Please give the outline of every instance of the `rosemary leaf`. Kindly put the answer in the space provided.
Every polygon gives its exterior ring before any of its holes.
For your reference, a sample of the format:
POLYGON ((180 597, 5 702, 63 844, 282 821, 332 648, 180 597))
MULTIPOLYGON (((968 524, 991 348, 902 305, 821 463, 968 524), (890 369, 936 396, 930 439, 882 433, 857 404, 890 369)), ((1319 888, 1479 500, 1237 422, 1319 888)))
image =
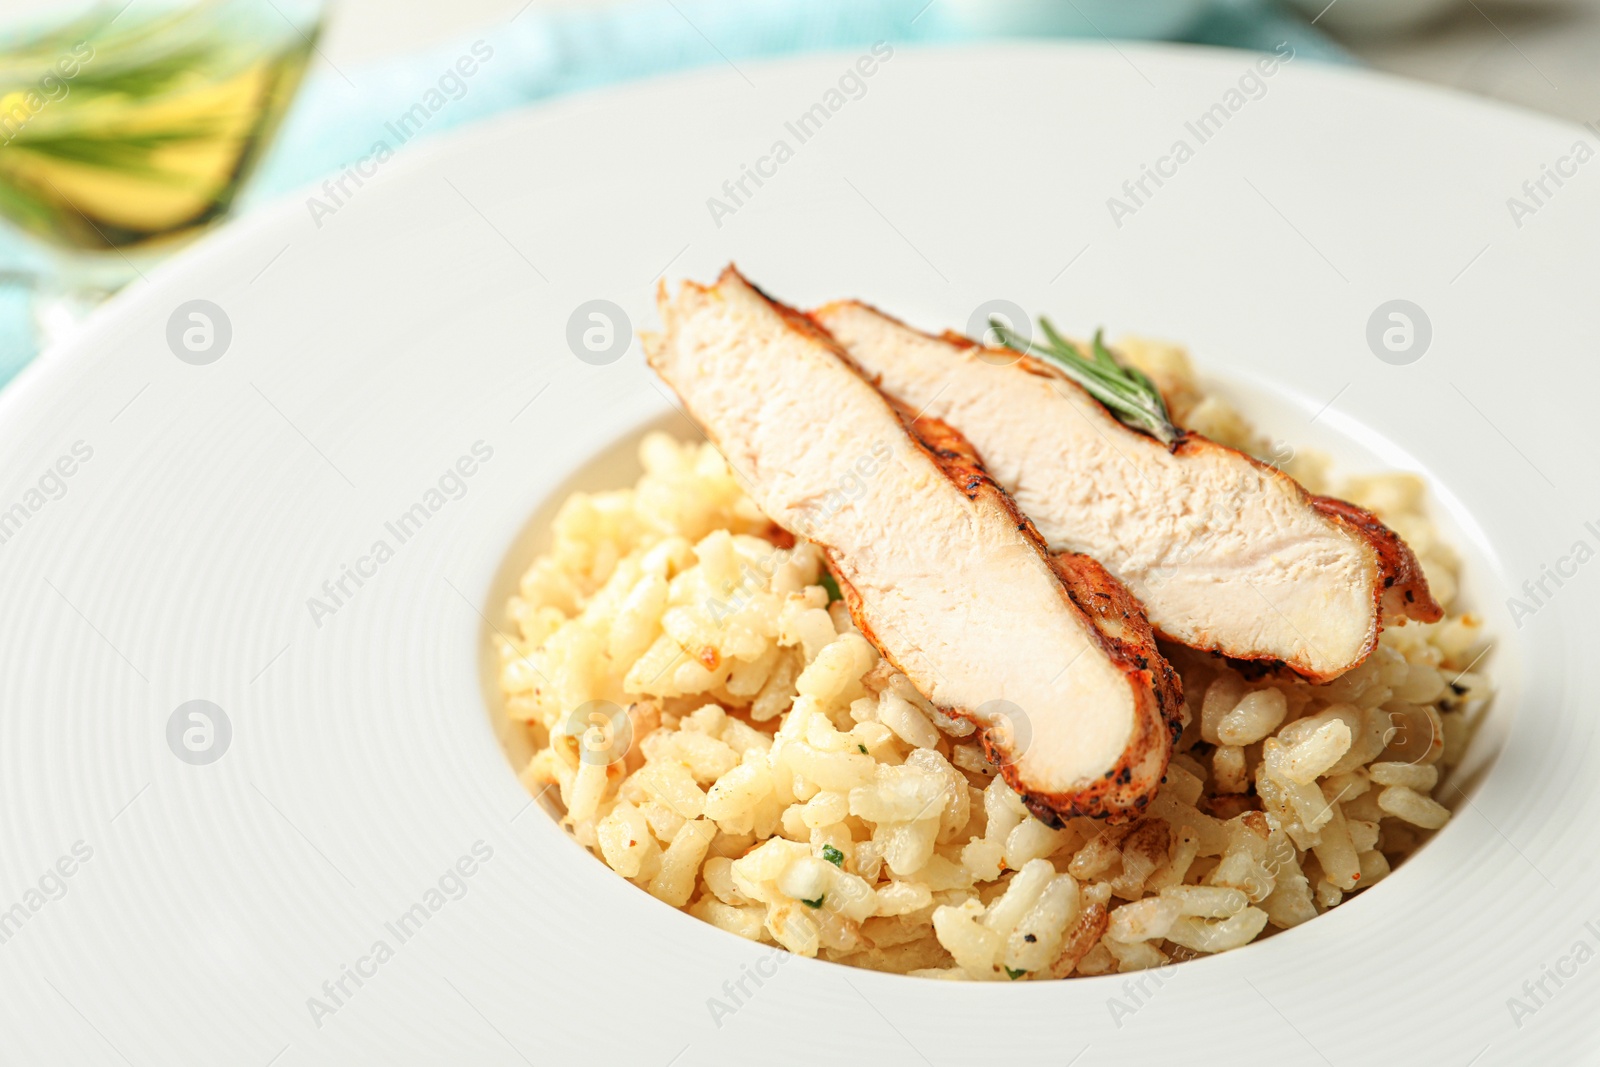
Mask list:
POLYGON ((1041 317, 1039 321, 1042 342, 1031 341, 1017 334, 998 318, 991 319, 990 324, 1005 347, 1047 360, 1107 408, 1125 425, 1151 436, 1170 447, 1182 432, 1172 422, 1159 390, 1148 376, 1137 368, 1121 364, 1104 344, 1102 331, 1096 331, 1089 356, 1060 334, 1049 320, 1041 317))

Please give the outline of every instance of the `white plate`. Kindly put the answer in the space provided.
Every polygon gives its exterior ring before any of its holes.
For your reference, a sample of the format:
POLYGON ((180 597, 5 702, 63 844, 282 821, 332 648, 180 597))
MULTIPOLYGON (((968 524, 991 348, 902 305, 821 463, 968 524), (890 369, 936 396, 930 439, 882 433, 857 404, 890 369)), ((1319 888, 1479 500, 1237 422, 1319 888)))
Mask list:
POLYGON ((1370 75, 1289 62, 1201 145, 1185 125, 1228 97, 1255 57, 1175 48, 1009 46, 895 55, 803 145, 787 130, 857 58, 830 56, 644 84, 502 119, 392 161, 319 227, 296 201, 225 231, 115 301, 87 334, 0 395, 0 509, 19 499, 78 440, 94 453, 0 548, 2 909, 22 901, 26 917, 0 948, 0 1044, 17 1063, 177 1063, 911 1063, 1105 1063, 1184 1053, 1194 1062, 1361 1063, 1575 1062, 1600 985, 1588 973, 1524 990, 1600 933, 1593 883, 1600 812, 1589 668, 1600 636, 1590 563, 1518 628, 1505 600, 1599 521, 1588 418, 1600 385, 1593 301, 1598 178, 1583 168, 1515 227, 1505 201, 1588 132, 1370 75), (1471 567, 1471 594, 1500 636, 1495 761, 1439 837, 1375 892, 1270 941, 1131 985, 1129 977, 1006 986, 932 983, 772 955, 657 903, 592 861, 525 798, 488 723, 479 670, 485 624, 530 518, 585 462, 670 410, 633 348, 611 366, 581 363, 567 347, 568 318, 585 300, 610 299, 646 327, 658 275, 708 277, 729 258, 794 303, 858 294, 925 325, 962 327, 979 303, 1000 296, 1079 328, 1106 325, 1181 339, 1282 438, 1335 449, 1348 466, 1423 469, 1471 567), (1397 367, 1376 359, 1364 336, 1374 308, 1399 297, 1426 308, 1434 338, 1420 361, 1397 367), (165 335, 175 308, 197 298, 225 308, 233 338, 222 358, 200 367, 176 359, 165 335), (181 763, 165 740, 174 709, 200 698, 226 709, 232 744, 214 764, 181 763), (480 440, 494 455, 403 545, 386 528, 480 440), (493 854, 404 942, 388 927, 480 840, 493 854), (1106 202, 1181 137, 1198 150, 1118 228, 1106 202), (782 138, 797 151, 718 227, 705 201, 782 138), (319 626, 306 602, 383 537, 397 552, 319 626), (328 1016, 307 1006, 382 941, 394 951, 328 1016), (707 1001, 753 967, 776 973, 733 1016, 714 1023, 707 1001), (91 851, 55 900, 24 895, 79 840, 91 851))

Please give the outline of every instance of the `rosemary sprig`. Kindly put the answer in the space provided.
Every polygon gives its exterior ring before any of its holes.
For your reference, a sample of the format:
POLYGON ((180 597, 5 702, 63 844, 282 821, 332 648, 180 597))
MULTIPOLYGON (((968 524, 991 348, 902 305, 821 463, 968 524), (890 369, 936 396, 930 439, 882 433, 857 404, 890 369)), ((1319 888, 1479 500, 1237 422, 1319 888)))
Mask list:
POLYGON ((1043 342, 1034 342, 1016 333, 998 318, 992 318, 990 324, 1003 345, 1016 351, 1045 358, 1064 372, 1068 377, 1111 411, 1118 420, 1131 428, 1149 435, 1170 447, 1182 433, 1172 421, 1160 391, 1149 377, 1137 368, 1119 363, 1102 341, 1103 331, 1097 330, 1092 341, 1091 356, 1087 356, 1057 331, 1047 318, 1039 319, 1043 342))
POLYGON ((202 142, 224 131, 221 121, 198 120, 184 127, 134 134, 121 134, 114 140, 76 134, 44 135, 18 139, 7 147, 19 153, 29 153, 71 163, 116 171, 124 175, 136 176, 158 184, 181 188, 203 188, 207 178, 156 167, 151 161, 158 151, 171 145, 189 142, 202 142))

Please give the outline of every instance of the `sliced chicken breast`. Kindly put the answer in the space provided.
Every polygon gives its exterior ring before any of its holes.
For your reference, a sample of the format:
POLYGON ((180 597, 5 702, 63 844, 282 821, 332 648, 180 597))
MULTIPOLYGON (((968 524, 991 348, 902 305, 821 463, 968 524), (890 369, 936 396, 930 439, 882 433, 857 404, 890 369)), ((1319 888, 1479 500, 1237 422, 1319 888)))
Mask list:
POLYGON ((770 301, 730 267, 713 288, 685 284, 675 297, 660 293, 662 333, 644 338, 648 360, 735 469, 758 504, 779 525, 822 546, 858 627, 935 705, 975 722, 1003 775, 1042 818, 1079 814, 1121 816, 1141 810, 1160 786, 1182 705, 1176 675, 1155 649, 1152 633, 1138 606, 1101 567, 1081 557, 1051 558, 1034 528, 984 472, 964 439, 935 420, 912 420, 865 380, 827 335, 803 316, 770 301))
POLYGON ((899 401, 954 426, 971 441, 988 468, 1054 549, 1084 553, 1102 562, 1143 605, 1156 631, 1171 640, 1238 659, 1280 663, 1314 681, 1330 680, 1365 660, 1385 622, 1436 621, 1442 614, 1410 549, 1371 514, 1349 503, 1310 495, 1289 475, 1194 433, 1184 433, 1172 448, 1125 426, 1081 388, 1043 361, 953 335, 929 336, 859 302, 839 302, 813 313, 867 375, 899 401))

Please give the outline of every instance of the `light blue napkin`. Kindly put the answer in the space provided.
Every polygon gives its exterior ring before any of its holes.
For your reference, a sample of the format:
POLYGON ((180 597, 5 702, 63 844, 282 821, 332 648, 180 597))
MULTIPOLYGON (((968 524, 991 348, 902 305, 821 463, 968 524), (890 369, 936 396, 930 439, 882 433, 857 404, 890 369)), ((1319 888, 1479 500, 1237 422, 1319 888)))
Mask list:
MULTIPOLYGON (((947 0, 634 0, 616 6, 555 11, 526 8, 507 24, 487 28, 449 46, 354 69, 338 70, 319 58, 272 151, 240 205, 241 210, 304 187, 361 159, 381 140, 392 148, 403 138, 428 137, 499 111, 582 89, 699 66, 816 50, 858 48, 880 40, 909 44, 974 39, 995 31, 995 22, 986 27, 947 0), (436 110, 414 108, 452 70, 436 110)), ((1285 14, 1266 0, 1210 0, 1172 37, 1182 41, 1266 50, 1288 39, 1301 57, 1342 63, 1349 57, 1301 19, 1285 14)), ((9 381, 37 350, 25 292, 0 280, 0 384, 9 381)), ((35 269, 38 252, 10 232, 0 231, 0 271, 35 269)), ((1021 19, 1007 31, 1071 32, 1056 22, 1021 19)), ((1161 0, 1121 0, 1126 5, 1161 10, 1161 0)), ((1034 0, 1035 11, 1065 11, 1042 0, 1034 0)), ((1127 21, 1109 32, 1140 33, 1127 21)))

